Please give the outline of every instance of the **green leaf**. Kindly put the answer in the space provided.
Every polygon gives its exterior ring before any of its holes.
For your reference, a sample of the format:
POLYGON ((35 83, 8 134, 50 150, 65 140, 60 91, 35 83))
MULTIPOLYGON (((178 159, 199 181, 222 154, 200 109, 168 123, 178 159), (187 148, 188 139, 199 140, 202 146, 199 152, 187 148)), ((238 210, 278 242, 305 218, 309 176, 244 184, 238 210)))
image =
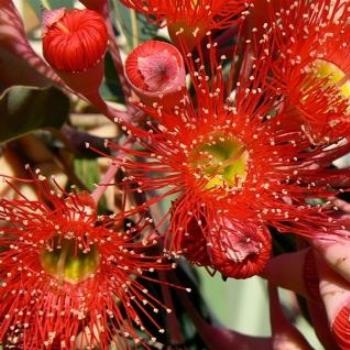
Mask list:
POLYGON ((57 77, 54 73, 35 52, 29 43, 25 31, 22 19, 12 1, 6 0, 1 0, 0 3, 0 81, 0 89, 1 91, 8 87, 16 85, 22 85, 46 87, 57 81, 57 77))
POLYGON ((124 103, 125 101, 120 81, 118 77, 118 73, 116 72, 112 57, 108 52, 105 57, 105 76, 100 88, 100 92, 104 100, 113 102, 124 103))
POLYGON ((115 19, 119 24, 121 30, 125 36, 128 43, 129 52, 130 51, 141 43, 147 40, 151 39, 155 37, 157 33, 158 27, 148 22, 145 16, 121 4, 119 0, 112 0, 113 8, 113 14, 115 19))
MULTIPOLYGON (((61 7, 73 7, 74 3, 74 0, 47 0, 48 3, 52 9, 58 8, 61 7)), ((39 18, 41 17, 41 12, 43 8, 41 0, 28 0, 28 1, 30 5, 33 9, 39 18)))
POLYGON ((100 173, 99 166, 96 159, 77 158, 74 162, 74 166, 76 175, 77 175, 90 191, 95 189, 95 185, 99 182, 100 177, 100 173))
POLYGON ((19 86, 14 86, 4 91, 0 98, 0 142, 4 142, 21 136, 26 133, 39 129, 48 128, 60 128, 66 120, 69 114, 69 99, 61 91, 54 87, 44 88, 39 88, 19 86))

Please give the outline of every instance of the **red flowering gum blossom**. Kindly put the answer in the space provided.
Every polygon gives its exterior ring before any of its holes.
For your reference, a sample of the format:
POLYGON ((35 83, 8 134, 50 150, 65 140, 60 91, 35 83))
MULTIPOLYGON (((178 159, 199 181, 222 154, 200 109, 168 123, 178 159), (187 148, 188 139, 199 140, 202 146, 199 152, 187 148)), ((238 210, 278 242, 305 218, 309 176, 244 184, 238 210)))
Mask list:
POLYGON ((124 230, 113 217, 97 216, 95 204, 88 193, 73 193, 66 195, 53 189, 48 180, 34 180, 41 200, 28 200, 23 196, 17 200, 0 199, 0 221, 1 225, 0 244, 0 343, 6 344, 5 348, 28 349, 95 349, 108 350, 112 340, 118 349, 130 348, 131 342, 140 343, 146 348, 149 334, 143 324, 141 314, 157 326, 152 317, 152 312, 156 313, 165 306, 150 294, 143 284, 143 279, 156 282, 150 273, 154 271, 165 271, 171 269, 171 265, 155 254, 150 255, 146 252, 154 251, 155 242, 151 242, 143 235, 139 226, 124 230))
POLYGON ((350 27, 348 23, 348 14, 350 10, 350 5, 347 1, 342 3, 329 0, 322 0, 315 6, 311 6, 305 1, 300 0, 286 4, 280 9, 274 10, 268 5, 267 10, 271 18, 266 28, 265 43, 268 47, 263 49, 268 58, 272 58, 271 68, 274 78, 271 85, 277 94, 283 93, 285 100, 286 112, 299 121, 302 128, 313 142, 317 143, 349 136, 350 128, 350 108, 349 51, 348 44, 350 37, 350 27))
POLYGON ((263 34, 263 27, 270 22, 271 18, 269 15, 269 11, 266 11, 267 8, 272 8, 276 11, 280 10, 282 7, 286 7, 290 3, 289 0, 253 0, 252 5, 249 10, 249 14, 245 23, 247 30, 251 30, 253 28, 257 28, 253 31, 260 33, 258 34, 263 34))
POLYGON ((180 98, 181 92, 185 86, 185 68, 184 61, 181 54, 175 46, 161 41, 150 40, 137 47, 127 58, 125 65, 126 75, 131 85, 139 97, 146 103, 152 103, 162 100, 164 106, 168 105, 171 101, 175 101, 180 98))
POLYGON ((125 5, 149 16, 150 20, 162 25, 166 23, 173 38, 175 33, 184 34, 184 38, 188 44, 192 45, 202 38, 208 30, 222 29, 230 27, 238 22, 240 13, 246 8, 250 1, 240 0, 174 0, 170 1, 166 0, 121 0, 125 5))
MULTIPOLYGON (((127 174, 121 180, 124 186, 135 186, 140 191, 148 193, 162 193, 157 198, 153 196, 145 203, 151 205, 177 195, 175 215, 172 206, 165 215, 164 220, 171 215, 172 219, 166 233, 168 250, 173 251, 174 243, 179 242, 180 251, 186 239, 182 237, 188 228, 191 216, 198 221, 203 215, 209 234, 203 234, 208 243, 218 235, 224 236, 219 229, 221 224, 230 228, 221 218, 225 218, 239 224, 236 230, 243 233, 246 222, 255 224, 248 229, 249 235, 259 232, 256 242, 265 243, 263 228, 274 227, 281 233, 292 232, 307 238, 313 238, 319 230, 327 232, 341 224, 329 217, 328 201, 336 196, 339 183, 344 183, 346 176, 343 169, 330 169, 333 161, 348 153, 350 145, 346 143, 337 143, 333 145, 312 145, 299 125, 290 122, 291 118, 280 111, 280 100, 268 89, 262 89, 268 72, 264 61, 252 59, 249 54, 244 57, 236 88, 231 92, 235 82, 224 84, 225 80, 221 73, 223 65, 216 64, 213 53, 213 62, 208 66, 198 58, 188 59, 188 66, 192 79, 194 92, 191 98, 165 112, 153 106, 142 106, 145 113, 157 121, 148 127, 150 132, 133 128, 130 132, 135 135, 136 143, 132 150, 125 150, 123 156, 116 155, 115 160, 125 168, 127 174), (314 198, 322 199, 322 204, 314 204, 314 198), (136 148, 138 159, 134 158, 136 148), (216 234, 212 231, 218 226, 216 234)), ((230 247, 231 232, 226 229, 228 242, 223 243, 230 247)), ((120 145, 110 143, 110 149, 119 150, 120 145)), ((216 240, 220 249, 221 237, 216 240)), ((347 187, 346 182, 342 187, 343 192, 347 187)), ((216 47, 210 46, 214 54, 216 47)))
POLYGON ((104 20, 99 14, 91 10, 66 10, 62 8, 56 10, 44 12, 43 25, 43 50, 44 56, 50 64, 72 89, 82 93, 98 89, 103 76, 103 60, 108 44, 108 35, 104 20))
POLYGON ((226 277, 241 278, 247 278, 259 274, 264 268, 271 255, 271 238, 270 234, 265 228, 247 223, 243 226, 243 224, 238 222, 234 222, 228 219, 224 219, 217 231, 213 229, 208 238, 209 254, 211 258, 212 266, 226 277))

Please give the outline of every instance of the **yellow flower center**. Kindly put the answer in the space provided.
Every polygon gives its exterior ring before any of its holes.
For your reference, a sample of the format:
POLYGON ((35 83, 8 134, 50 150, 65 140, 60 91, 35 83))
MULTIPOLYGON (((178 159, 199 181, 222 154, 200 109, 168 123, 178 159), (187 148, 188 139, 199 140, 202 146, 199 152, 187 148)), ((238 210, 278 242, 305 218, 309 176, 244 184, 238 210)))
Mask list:
POLYGON ((40 256, 40 261, 43 268, 46 272, 55 277, 60 281, 75 284, 79 283, 85 280, 95 273, 98 269, 100 260, 100 255, 95 245, 85 249, 80 249, 74 239, 69 240, 67 239, 60 239, 56 237, 53 244, 53 248, 43 250, 40 256))
POLYGON ((333 87, 333 86, 337 88, 341 97, 348 99, 350 96, 350 79, 347 74, 336 65, 328 61, 321 59, 316 59, 314 63, 313 71, 318 78, 323 79, 327 81, 327 86, 333 87))
POLYGON ((207 182, 205 186, 206 189, 210 189, 220 187, 232 187, 241 188, 247 175, 249 155, 247 150, 243 144, 236 139, 219 136, 214 138, 208 142, 201 144, 193 153, 193 163, 200 175, 207 179, 207 182))

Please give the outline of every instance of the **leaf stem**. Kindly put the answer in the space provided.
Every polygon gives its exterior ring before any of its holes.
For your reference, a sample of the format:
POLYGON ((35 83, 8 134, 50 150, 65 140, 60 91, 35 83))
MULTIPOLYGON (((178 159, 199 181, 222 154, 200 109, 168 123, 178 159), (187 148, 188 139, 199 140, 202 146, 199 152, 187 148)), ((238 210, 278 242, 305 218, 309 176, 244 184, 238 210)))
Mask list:
POLYGON ((134 10, 130 10, 131 23, 132 33, 132 45, 133 45, 132 49, 135 49, 138 45, 138 24, 136 15, 136 11, 134 10))

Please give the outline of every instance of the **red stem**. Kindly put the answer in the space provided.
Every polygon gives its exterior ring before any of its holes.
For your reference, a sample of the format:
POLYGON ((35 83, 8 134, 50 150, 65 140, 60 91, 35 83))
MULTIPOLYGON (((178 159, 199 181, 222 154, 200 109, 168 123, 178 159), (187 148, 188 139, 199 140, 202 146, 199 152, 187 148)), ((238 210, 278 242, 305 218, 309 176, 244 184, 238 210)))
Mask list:
POLYGON ((271 350, 271 338, 265 337, 257 337, 249 336, 217 326, 211 325, 202 318, 187 295, 184 293, 178 292, 181 303, 183 304, 197 329, 202 339, 205 343, 209 350, 233 350, 231 349, 248 350, 256 349, 263 350, 271 350))
POLYGON ((119 164, 112 163, 109 167, 107 171, 103 176, 100 182, 100 184, 98 184, 96 188, 91 195, 95 202, 97 204, 102 197, 105 192, 110 186, 112 182, 112 180, 115 176, 119 168, 119 164))
MULTIPOLYGON (((169 286, 161 284, 161 288, 163 297, 166 307, 172 311, 167 314, 167 329, 169 330, 171 343, 173 345, 178 345, 183 343, 184 341, 182 334, 180 325, 176 317, 176 315, 172 296, 170 291, 169 286)), ((160 279, 163 281, 167 281, 167 276, 165 272, 160 272, 160 279)))
POLYGON ((129 113, 118 110, 111 107, 107 105, 107 103, 103 100, 98 91, 94 91, 94 92, 85 95, 85 96, 96 108, 113 122, 124 121, 124 122, 128 122, 130 121, 130 117, 129 113))

